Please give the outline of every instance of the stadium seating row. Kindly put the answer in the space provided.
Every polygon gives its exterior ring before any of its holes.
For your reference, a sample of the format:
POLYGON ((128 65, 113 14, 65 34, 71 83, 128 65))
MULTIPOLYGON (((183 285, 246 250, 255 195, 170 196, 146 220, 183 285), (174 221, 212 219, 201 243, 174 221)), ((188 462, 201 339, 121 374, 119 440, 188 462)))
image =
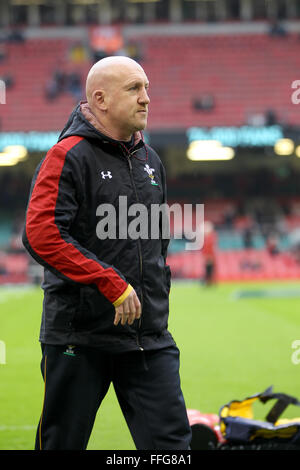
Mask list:
MULTIPOLYGON (((69 52, 73 42, 69 40, 39 40, 35 39, 16 44, 8 44, 6 57, 0 64, 0 78, 11 77, 13 86, 7 87, 6 100, 6 105, 0 108, 1 131, 45 131, 58 130, 63 127, 70 112, 75 104, 75 100, 71 94, 61 94, 53 100, 47 99, 46 88, 53 74, 57 69, 66 73, 78 72, 78 65, 70 61, 69 52)), ((79 68, 80 74, 85 74, 91 65, 85 61, 79 68)))
MULTIPOLYGON (((218 252, 216 256, 216 281, 229 281, 280 280, 287 279, 294 280, 300 279, 300 263, 291 255, 287 253, 272 256, 265 250, 243 250, 237 251, 218 252)), ((170 254, 167 261, 171 268, 173 279, 188 279, 201 280, 204 275, 204 264, 201 251, 185 251, 183 252, 170 254)), ((29 270, 29 258, 25 253, 11 254, 0 253, 0 283, 23 283, 29 281, 28 268, 29 270)))
POLYGON ((273 38, 266 35, 236 35, 238 36, 184 37, 180 36, 176 37, 144 38, 144 61, 149 75, 152 79, 151 94, 152 105, 150 126, 157 127, 163 126, 173 128, 195 126, 233 126, 245 124, 249 114, 264 113, 269 109, 273 110, 281 120, 291 123, 299 123, 299 114, 296 108, 291 102, 291 84, 295 79, 294 71, 299 61, 300 42, 298 35, 292 35, 287 38, 273 38), (203 93, 212 93, 215 100, 215 107, 208 112, 199 112, 192 107, 192 99, 203 93))
MULTIPOLYGON (((243 250, 239 251, 234 251, 218 252, 216 256, 216 281, 245 281, 287 279, 299 279, 300 275, 300 263, 291 255, 287 253, 272 256, 265 250, 243 250)), ((169 255, 168 262, 171 268, 173 279, 177 278, 182 279, 184 278, 201 280, 204 275, 204 262, 201 252, 187 251, 169 255)))
MULTIPOLYGON (((291 85, 295 78, 295 71, 300 65, 300 43, 298 35, 292 34, 284 38, 276 38, 258 34, 246 35, 203 36, 165 36, 139 37, 142 54, 141 61, 151 81, 151 110, 148 129, 174 128, 186 128, 192 126, 236 126, 245 124, 250 115, 265 112, 272 109, 280 120, 290 124, 298 124, 300 120, 298 108, 291 103, 291 85), (206 93, 212 94, 214 99, 214 107, 208 111, 200 111, 193 106, 193 101, 206 93)), ((69 53, 73 43, 70 39, 33 39, 18 43, 7 44, 6 56, 0 63, 0 77, 12 76, 14 85, 7 92, 7 106, 1 108, 1 123, 2 131, 33 130, 47 131, 61 129, 74 103, 74 98, 69 95, 62 95, 49 102, 45 95, 45 87, 51 75, 58 67, 63 70, 79 72, 83 78, 91 64, 89 60, 83 61, 80 65, 72 63, 69 53)))

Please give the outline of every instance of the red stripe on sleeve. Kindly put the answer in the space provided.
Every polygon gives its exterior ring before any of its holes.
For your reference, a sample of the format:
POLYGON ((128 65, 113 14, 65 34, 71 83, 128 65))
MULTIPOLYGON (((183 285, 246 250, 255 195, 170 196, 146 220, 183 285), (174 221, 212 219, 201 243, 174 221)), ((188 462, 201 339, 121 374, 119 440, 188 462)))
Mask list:
POLYGON ((117 274, 113 268, 105 268, 95 260, 87 258, 81 251, 72 244, 72 239, 68 242, 62 238, 61 234, 55 222, 55 211, 59 188, 60 177, 63 169, 67 152, 84 138, 77 136, 71 136, 56 144, 48 153, 39 171, 28 206, 26 218, 26 234, 29 244, 36 254, 50 266, 71 280, 84 284, 96 284, 99 290, 109 301, 113 302, 121 296, 129 285, 117 274))

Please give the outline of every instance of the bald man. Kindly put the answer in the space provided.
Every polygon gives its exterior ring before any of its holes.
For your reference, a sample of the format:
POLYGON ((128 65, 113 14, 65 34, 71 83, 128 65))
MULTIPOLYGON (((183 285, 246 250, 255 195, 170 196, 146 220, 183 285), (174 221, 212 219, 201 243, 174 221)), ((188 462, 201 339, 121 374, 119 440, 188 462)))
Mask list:
POLYGON ((91 69, 88 75, 86 83, 86 93, 89 106, 94 115, 103 127, 105 134, 117 140, 126 141, 130 141, 134 132, 145 129, 147 123, 149 98, 148 94, 149 82, 147 77, 142 67, 133 60, 126 57, 108 57, 96 63, 91 69))
POLYGON ((32 182, 23 236, 23 244, 29 252, 44 268, 44 296, 40 338, 42 349, 41 367, 45 386, 43 408, 36 435, 35 450, 81 450, 87 447, 97 411, 112 382, 116 395, 137 449, 189 449, 191 433, 180 384, 179 367, 179 351, 168 328, 170 277, 170 270, 166 262, 168 239, 162 236, 161 218, 157 221, 159 237, 151 237, 151 206, 166 203, 166 180, 164 167, 155 151, 144 142, 142 132, 147 123, 149 99, 149 81, 142 67, 136 62, 126 57, 108 57, 93 65, 86 79, 86 101, 79 103, 72 113, 56 144, 49 151, 37 168, 32 182), (137 204, 143 211, 143 219, 136 221, 137 204), (144 227, 149 228, 146 237, 144 227))

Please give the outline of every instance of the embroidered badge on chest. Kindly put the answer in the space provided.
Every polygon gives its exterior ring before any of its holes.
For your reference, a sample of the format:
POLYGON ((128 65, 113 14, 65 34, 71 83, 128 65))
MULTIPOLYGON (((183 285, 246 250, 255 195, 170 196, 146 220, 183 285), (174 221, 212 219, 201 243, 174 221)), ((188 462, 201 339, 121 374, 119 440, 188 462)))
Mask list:
POLYGON ((153 174, 153 172, 156 170, 153 168, 149 168, 151 167, 147 164, 145 164, 144 171, 146 171, 151 181, 151 184, 155 186, 158 186, 158 184, 155 180, 155 178, 153 174))

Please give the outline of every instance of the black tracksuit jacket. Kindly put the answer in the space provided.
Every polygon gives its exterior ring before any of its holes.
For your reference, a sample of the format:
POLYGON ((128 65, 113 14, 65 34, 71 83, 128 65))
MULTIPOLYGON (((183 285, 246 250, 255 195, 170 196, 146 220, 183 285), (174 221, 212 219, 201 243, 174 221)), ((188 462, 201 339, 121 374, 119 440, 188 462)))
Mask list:
POLYGON ((168 240, 161 237, 154 239, 100 239, 97 235, 97 225, 101 219, 97 214, 97 209, 102 203, 114 204, 118 224, 119 196, 127 196, 127 208, 136 203, 144 204, 149 210, 149 233, 150 229, 150 204, 163 204, 166 200, 165 170, 156 152, 144 142, 140 133, 136 133, 133 147, 129 149, 121 142, 109 138, 94 127, 83 112, 80 103, 72 113, 56 144, 50 150, 37 168, 32 182, 23 235, 24 246, 35 260, 44 266, 44 297, 40 339, 42 343, 60 345, 69 344, 96 347, 113 353, 141 349, 158 349, 175 343, 168 329, 170 270, 166 263, 168 240), (131 325, 113 325, 115 309, 130 286, 134 288, 142 304, 142 317, 131 325))

